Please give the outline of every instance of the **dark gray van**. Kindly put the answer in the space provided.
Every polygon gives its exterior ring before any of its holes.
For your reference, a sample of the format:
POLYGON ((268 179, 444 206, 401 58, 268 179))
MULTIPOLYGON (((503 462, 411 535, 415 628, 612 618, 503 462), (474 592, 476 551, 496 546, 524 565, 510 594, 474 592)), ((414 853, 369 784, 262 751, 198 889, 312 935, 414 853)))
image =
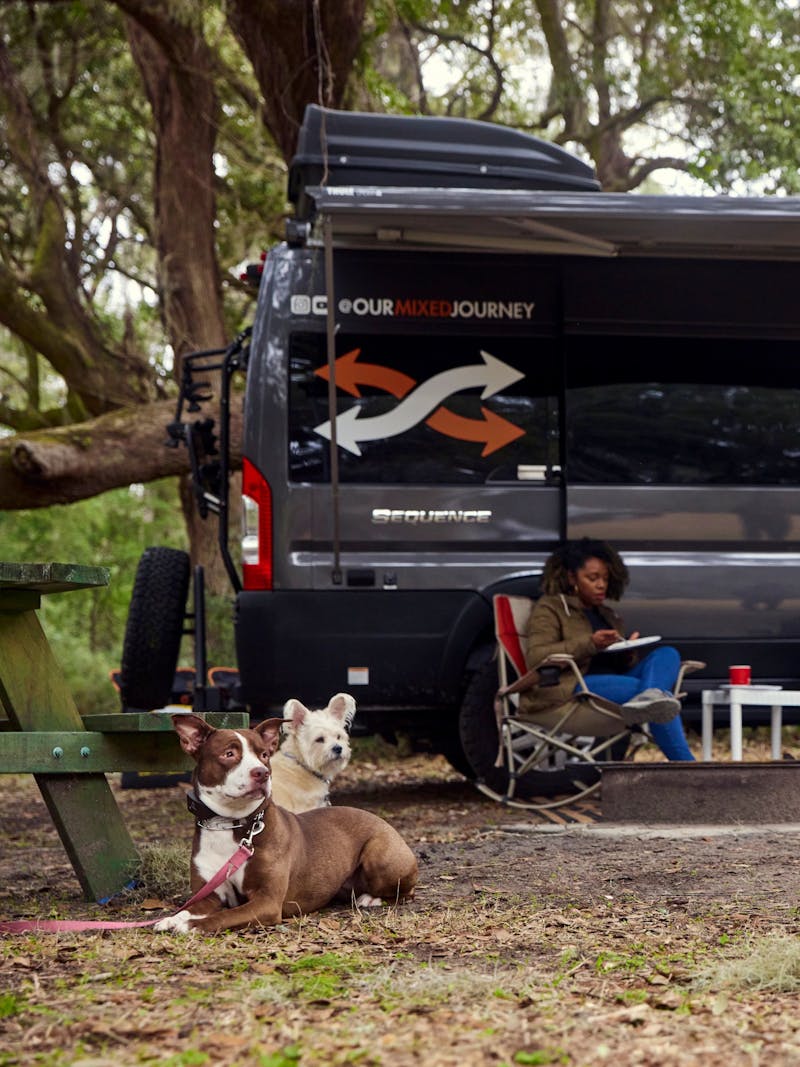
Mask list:
MULTIPOLYGON (((693 198, 601 193, 590 169, 556 147, 503 127, 444 119, 341 113, 309 107, 289 179, 295 211, 284 242, 266 256, 251 337, 228 350, 225 371, 245 370, 243 477, 246 519, 240 564, 227 557, 235 591, 235 624, 241 698, 257 716, 278 713, 291 695, 311 705, 345 689, 358 700, 357 726, 387 734, 402 730, 434 746, 467 771, 458 729, 487 736, 486 760, 494 760, 492 595, 499 591, 535 595, 542 562, 561 538, 587 535, 608 538, 623 554, 633 575, 624 614, 641 632, 656 633, 707 664, 694 689, 725 679, 731 662, 748 662, 761 681, 796 685, 800 663, 800 203, 792 198, 693 198)), ((225 512, 226 456, 220 484, 199 495, 207 507, 225 512)))

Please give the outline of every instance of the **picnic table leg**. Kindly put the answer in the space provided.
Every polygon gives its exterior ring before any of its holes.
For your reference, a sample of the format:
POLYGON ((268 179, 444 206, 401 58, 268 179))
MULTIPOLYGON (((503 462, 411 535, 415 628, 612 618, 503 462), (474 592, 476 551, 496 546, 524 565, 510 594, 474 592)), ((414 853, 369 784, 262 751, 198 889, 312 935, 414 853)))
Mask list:
MULTIPOLYGON (((132 879, 138 855, 104 773, 37 775, 37 783, 87 899, 102 901, 119 891, 132 879)), ((0 698, 13 728, 23 731, 83 730, 83 722, 34 610, 19 611, 0 611, 0 698)))

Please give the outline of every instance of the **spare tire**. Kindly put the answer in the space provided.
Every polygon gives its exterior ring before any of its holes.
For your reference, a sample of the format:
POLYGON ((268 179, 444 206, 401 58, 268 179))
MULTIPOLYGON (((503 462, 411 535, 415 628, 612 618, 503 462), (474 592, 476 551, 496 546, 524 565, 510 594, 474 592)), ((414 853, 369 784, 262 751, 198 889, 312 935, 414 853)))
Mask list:
MULTIPOLYGON (((508 783, 507 768, 494 766, 498 750, 498 732, 493 704, 499 684, 496 661, 492 658, 473 674, 465 691, 459 719, 459 726, 463 750, 472 767, 477 780, 497 792, 505 794, 508 783)), ((516 795, 525 798, 535 796, 551 797, 575 792, 579 784, 588 785, 599 779, 600 770, 591 764, 568 758, 561 751, 553 750, 551 759, 543 762, 516 782, 516 795)), ((622 739, 603 758, 622 760, 628 747, 628 739, 622 739)), ((587 749, 595 743, 593 738, 580 739, 587 749)))
POLYGON ((120 692, 124 708, 148 710, 168 705, 172 693, 182 634, 184 630, 190 573, 190 561, 187 552, 165 547, 150 547, 143 552, 136 571, 124 639, 120 675, 120 692))

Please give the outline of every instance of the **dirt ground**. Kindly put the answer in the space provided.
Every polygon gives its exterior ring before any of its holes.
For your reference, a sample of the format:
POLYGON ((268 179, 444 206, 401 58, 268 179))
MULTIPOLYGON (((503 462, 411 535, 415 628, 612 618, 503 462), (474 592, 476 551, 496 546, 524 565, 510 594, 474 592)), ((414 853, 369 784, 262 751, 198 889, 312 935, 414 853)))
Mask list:
MULTIPOLYGON (((357 1062, 367 1064, 595 1064, 614 1059, 623 1064, 800 1064, 800 991, 798 826, 616 828, 602 822, 602 802, 562 821, 502 807, 481 795, 437 756, 385 757, 365 749, 335 784, 335 802, 366 807, 390 820, 413 846, 421 865, 416 901, 382 919, 339 908, 257 935, 236 935, 241 964, 252 973, 269 957, 270 982, 306 961, 357 950, 374 970, 371 986, 360 987, 351 961, 346 1006, 333 995, 310 996, 300 987, 264 1021, 250 1017, 242 1047, 170 1021, 180 1012, 172 985, 163 994, 167 1022, 139 1022, 123 1048, 113 1036, 122 993, 108 1005, 105 1026, 84 1021, 98 1012, 73 1015, 75 989, 83 989, 93 965, 106 978, 115 972, 114 959, 152 961, 180 950, 152 948, 152 934, 92 935, 94 965, 83 959, 87 935, 0 939, 0 980, 13 998, 7 1011, 0 991, 0 1063, 101 1066, 107 1063, 244 1064, 265 1067, 357 1062), (377 974, 392 961, 391 1007, 376 999, 377 974), (435 968, 436 993, 409 992, 435 968), (46 1006, 59 1012, 60 1026, 45 1029, 40 1014, 46 1006), (344 1020, 360 1004, 358 1041, 344 1020), (745 968, 763 957, 759 971, 745 968)), ((116 900, 104 910, 85 902, 32 778, 0 776, 0 917, 38 916, 142 918, 142 909, 182 900, 116 900)), ((190 846, 191 823, 180 788, 128 790, 111 781, 136 844, 190 846)), ((153 993, 153 971, 126 979, 141 1012, 142 983, 153 993)), ((219 982, 219 956, 194 948, 195 962, 211 958, 219 982)), ((764 740, 752 738, 744 756, 760 758, 764 740)))
MULTIPOLYGON (((380 746, 377 756, 368 745, 333 785, 333 803, 368 808, 391 822, 407 839, 419 857, 423 883, 417 895, 428 904, 434 885, 436 901, 471 895, 474 885, 493 883, 506 894, 541 894, 554 903, 591 904, 607 899, 609 893, 633 896, 642 901, 680 904, 689 893, 693 899, 729 903, 732 899, 751 900, 760 907, 774 898, 794 901, 800 898, 800 869, 786 860, 797 851, 798 839, 791 829, 733 828, 661 827, 646 837, 635 827, 613 828, 602 823, 602 799, 548 815, 504 807, 484 796, 438 756, 395 756, 390 746, 380 746)), ((63 906, 82 907, 79 887, 32 777, 0 777, 3 819, 0 829, 0 909, 4 913, 25 910, 24 902, 52 892, 63 906)), ((112 787, 136 844, 191 842, 192 825, 181 788, 121 789, 119 776, 111 776, 112 787)), ((764 739, 753 736, 747 742, 745 760, 764 758, 764 739)), ((644 752, 636 760, 660 759, 657 753, 644 752)))

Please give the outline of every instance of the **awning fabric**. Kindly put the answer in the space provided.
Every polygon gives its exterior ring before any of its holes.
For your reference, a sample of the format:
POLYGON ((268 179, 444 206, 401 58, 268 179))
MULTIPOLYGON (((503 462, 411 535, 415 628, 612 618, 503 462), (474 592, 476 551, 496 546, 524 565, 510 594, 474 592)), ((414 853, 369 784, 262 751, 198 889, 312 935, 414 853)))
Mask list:
POLYGON ((577 193, 548 191, 398 188, 359 186, 319 186, 306 189, 315 204, 315 219, 329 218, 334 247, 410 247, 587 256, 659 257, 765 260, 800 260, 800 197, 662 196, 618 193, 577 193))

